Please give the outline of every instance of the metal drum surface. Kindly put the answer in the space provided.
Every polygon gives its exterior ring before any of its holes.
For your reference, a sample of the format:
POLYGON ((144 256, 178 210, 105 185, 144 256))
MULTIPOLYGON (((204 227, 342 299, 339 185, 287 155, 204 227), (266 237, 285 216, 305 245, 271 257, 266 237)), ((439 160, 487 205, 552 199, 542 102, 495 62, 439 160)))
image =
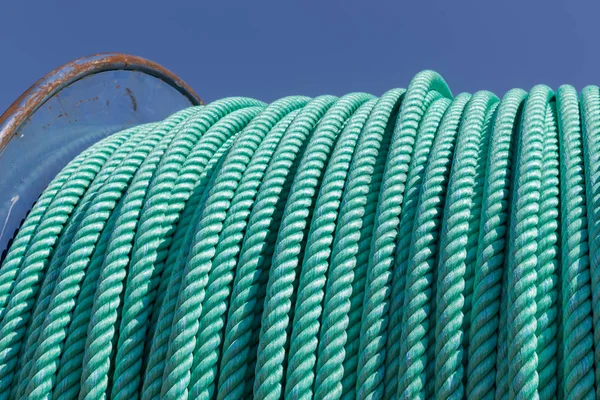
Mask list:
POLYGON ((40 194, 59 171, 80 152, 106 136, 132 126, 160 120, 181 109, 202 103, 201 99, 184 83, 172 73, 156 64, 142 58, 120 54, 106 54, 82 58, 57 69, 36 83, 17 100, 0 118, 0 257, 6 250, 14 234, 40 194))

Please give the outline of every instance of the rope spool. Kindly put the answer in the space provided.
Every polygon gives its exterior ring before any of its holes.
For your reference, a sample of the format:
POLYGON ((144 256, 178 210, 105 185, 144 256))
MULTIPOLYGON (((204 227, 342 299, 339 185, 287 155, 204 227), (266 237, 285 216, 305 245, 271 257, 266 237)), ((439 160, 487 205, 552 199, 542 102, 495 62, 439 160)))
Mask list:
POLYGON ((543 85, 529 91, 511 90, 501 100, 488 91, 453 96, 442 78, 431 70, 417 74, 407 89, 393 89, 378 98, 360 92, 343 96, 289 97, 267 104, 249 98, 229 98, 182 110, 163 121, 136 126, 106 138, 81 153, 54 178, 24 221, 0 268, 0 398, 145 398, 295 398, 469 398, 595 398, 600 382, 599 265, 600 259, 600 88, 589 86, 578 95, 574 88, 564 85, 555 92, 543 85))

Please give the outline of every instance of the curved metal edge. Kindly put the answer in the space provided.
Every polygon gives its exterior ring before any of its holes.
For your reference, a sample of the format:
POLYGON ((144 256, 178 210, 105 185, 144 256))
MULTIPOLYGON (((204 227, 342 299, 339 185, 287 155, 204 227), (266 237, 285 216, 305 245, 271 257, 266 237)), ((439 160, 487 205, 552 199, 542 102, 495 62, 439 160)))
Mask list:
POLYGON ((141 57, 118 53, 105 53, 80 58, 64 65, 54 70, 39 80, 20 96, 0 117, 0 153, 27 119, 31 115, 50 98, 62 89, 76 81, 93 74, 106 71, 117 70, 133 70, 142 72, 162 80, 173 87, 185 96, 195 105, 204 104, 203 100, 182 80, 175 74, 158 64, 141 57))

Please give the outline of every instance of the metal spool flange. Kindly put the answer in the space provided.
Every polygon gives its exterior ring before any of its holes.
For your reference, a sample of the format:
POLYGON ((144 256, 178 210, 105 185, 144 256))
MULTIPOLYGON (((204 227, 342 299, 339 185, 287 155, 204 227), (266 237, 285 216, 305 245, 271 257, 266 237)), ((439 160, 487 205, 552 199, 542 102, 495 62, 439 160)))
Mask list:
POLYGON ((171 114, 186 107, 203 103, 194 91, 174 74, 157 64, 139 57, 115 53, 109 53, 80 58, 53 71, 38 81, 19 97, 0 118, 0 254, 5 253, 14 234, 38 197, 58 172, 71 160, 83 150, 106 136, 135 125, 162 120, 171 114))

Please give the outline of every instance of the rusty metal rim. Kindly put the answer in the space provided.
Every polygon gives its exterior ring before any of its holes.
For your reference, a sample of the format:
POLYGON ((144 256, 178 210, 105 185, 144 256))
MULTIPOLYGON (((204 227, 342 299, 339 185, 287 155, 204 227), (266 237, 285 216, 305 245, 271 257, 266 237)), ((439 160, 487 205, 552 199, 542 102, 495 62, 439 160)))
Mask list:
POLYGON ((158 64, 141 57, 118 53, 105 53, 80 58, 64 65, 54 70, 39 80, 20 96, 0 117, 0 153, 25 121, 31 115, 51 97, 67 86, 87 76, 101 72, 115 70, 130 70, 142 72, 160 79, 173 87, 189 99, 193 105, 204 104, 200 97, 182 80, 175 74, 158 64))

